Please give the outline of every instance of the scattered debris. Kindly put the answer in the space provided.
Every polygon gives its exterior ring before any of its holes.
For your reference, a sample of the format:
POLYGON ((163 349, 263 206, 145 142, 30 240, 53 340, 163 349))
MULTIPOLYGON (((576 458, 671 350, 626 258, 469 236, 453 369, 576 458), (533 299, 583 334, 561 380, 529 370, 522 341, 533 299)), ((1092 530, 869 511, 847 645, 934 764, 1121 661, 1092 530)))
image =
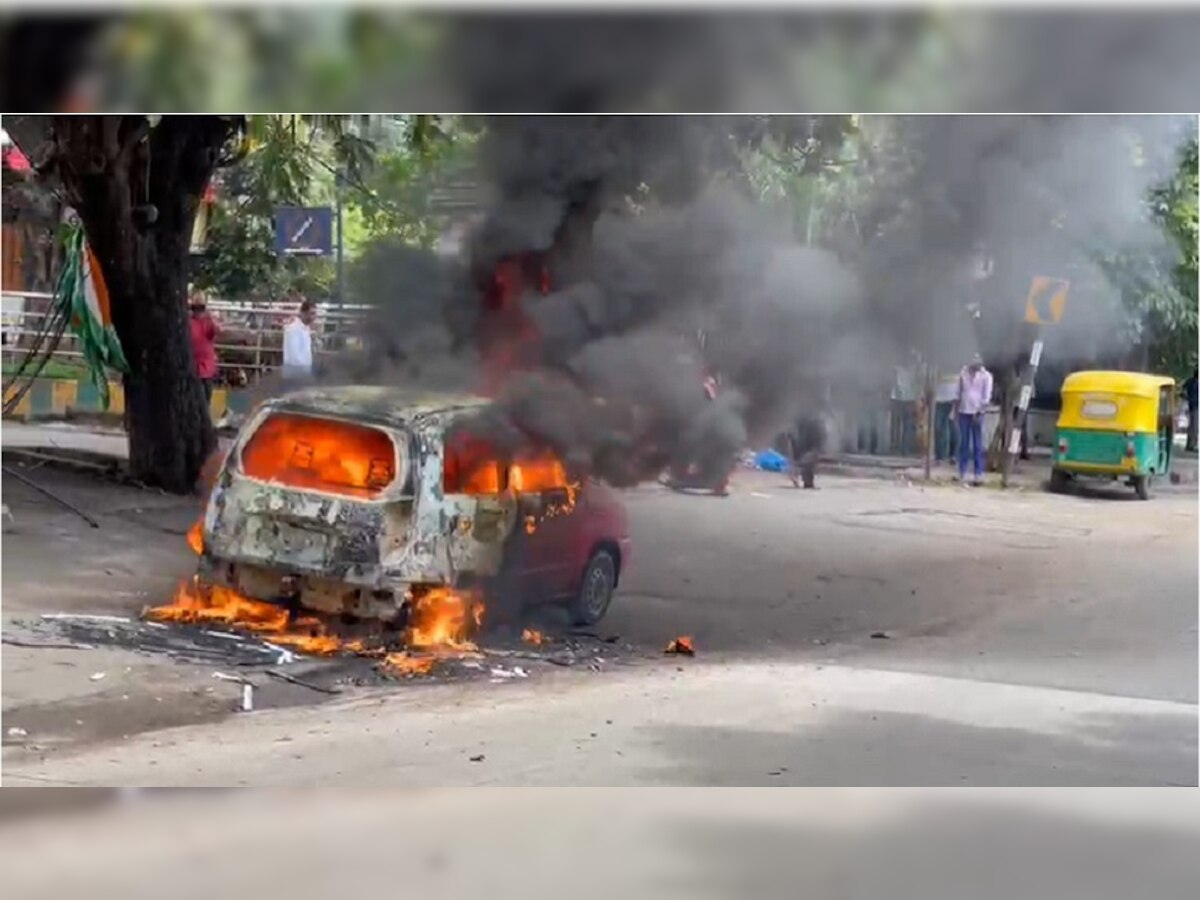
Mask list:
POLYGON ((106 673, 102 672, 96 672, 89 676, 89 680, 95 682, 103 679, 106 673))
POLYGON ((496 666, 489 669, 494 683, 500 681, 518 678, 527 678, 528 674, 526 670, 519 666, 515 666, 509 670, 501 666, 496 666))
POLYGON ((574 636, 591 638, 605 643, 614 644, 620 640, 620 635, 614 635, 604 636, 594 632, 581 630, 570 632, 574 636))
POLYGON ((486 756, 483 754, 473 756, 469 757, 469 762, 481 762, 485 760, 486 756))
POLYGON ((438 660, 434 655, 416 655, 406 651, 387 653, 380 666, 381 670, 386 674, 398 675, 407 677, 430 674, 438 660))
POLYGON ((27 730, 23 728, 14 726, 9 728, 7 731, 8 736, 13 737, 24 737, 28 735, 27 730))
POLYGON ((5 643, 54 644, 90 649, 102 646, 117 646, 143 653, 166 655, 178 661, 225 666, 282 665, 296 661, 296 655, 290 651, 251 635, 219 631, 188 625, 167 625, 115 616, 57 614, 45 614, 35 622, 17 621, 5 624, 5 643))
POLYGON ((877 631, 871 633, 870 637, 874 639, 891 639, 890 633, 883 631, 877 631))
POLYGON ((69 649, 92 650, 96 649, 95 645, 90 644, 67 642, 37 641, 27 641, 6 636, 0 638, 0 643, 22 648, 43 649, 69 649))
POLYGON ((267 676, 318 692, 333 695, 340 694, 341 690, 334 688, 330 688, 297 678, 289 674, 273 669, 268 669, 263 672, 267 676))
POLYGON ((667 646, 664 651, 665 654, 695 656, 695 650, 691 636, 679 636, 672 640, 667 646))

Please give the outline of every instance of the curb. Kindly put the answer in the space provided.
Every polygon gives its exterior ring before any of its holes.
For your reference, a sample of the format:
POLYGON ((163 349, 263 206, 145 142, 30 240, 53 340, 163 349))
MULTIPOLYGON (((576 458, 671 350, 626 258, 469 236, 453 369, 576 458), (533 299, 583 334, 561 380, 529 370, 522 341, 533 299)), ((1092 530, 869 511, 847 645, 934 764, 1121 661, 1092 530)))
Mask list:
MULTIPOLYGON (((34 380, 30 388, 14 410, 3 418, 25 421, 62 419, 82 415, 121 419, 125 410, 124 384, 118 380, 110 380, 108 384, 110 403, 108 409, 103 408, 99 390, 90 380, 38 378, 34 380)), ((252 405, 248 391, 219 387, 214 389, 210 404, 210 413, 214 422, 220 421, 227 411, 245 413, 252 405)), ((18 386, 10 383, 4 386, 5 403, 18 390, 18 386)))

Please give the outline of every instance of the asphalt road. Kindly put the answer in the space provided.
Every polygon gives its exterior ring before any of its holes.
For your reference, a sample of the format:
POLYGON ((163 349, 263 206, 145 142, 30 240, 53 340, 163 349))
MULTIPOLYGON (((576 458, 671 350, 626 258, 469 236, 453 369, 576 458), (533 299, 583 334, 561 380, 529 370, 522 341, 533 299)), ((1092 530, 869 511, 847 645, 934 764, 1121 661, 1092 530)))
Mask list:
MULTIPOLYGON (((998 784, 1196 784, 1197 767, 1197 508, 1195 488, 1167 489, 1147 504, 1118 492, 1077 497, 828 477, 815 492, 796 491, 779 478, 748 472, 728 499, 679 495, 649 486, 629 494, 636 556, 604 627, 636 647, 624 664, 601 672, 553 672, 517 683, 436 685, 364 690, 336 702, 238 715, 157 716, 156 724, 136 723, 146 683, 178 713, 204 700, 176 667, 129 668, 121 697, 105 696, 105 718, 130 709, 129 736, 106 734, 48 751, 5 742, 5 783, 206 784, 998 784), (693 636, 699 653, 694 659, 663 658, 661 646, 680 633, 693 636)), ((76 609, 133 609, 133 600, 113 598, 97 559, 121 573, 126 592, 144 580, 138 603, 172 577, 171 560, 186 561, 177 535, 152 535, 145 515, 112 528, 102 544, 68 515, 25 504, 5 479, 5 498, 27 530, 4 538, 5 611, 46 609, 51 597, 76 609), (31 575, 36 532, 49 526, 70 534, 77 550, 49 580, 31 575)), ((70 692, 69 718, 89 719, 88 663, 76 652, 5 648, 5 727, 33 710, 44 716, 70 692)), ((190 509, 163 512, 185 526, 190 509)))

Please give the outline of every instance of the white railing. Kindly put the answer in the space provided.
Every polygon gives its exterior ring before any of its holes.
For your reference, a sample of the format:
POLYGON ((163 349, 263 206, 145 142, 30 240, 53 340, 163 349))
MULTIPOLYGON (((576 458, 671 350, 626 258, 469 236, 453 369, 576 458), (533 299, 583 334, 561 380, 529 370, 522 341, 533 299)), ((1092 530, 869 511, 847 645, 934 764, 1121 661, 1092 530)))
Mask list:
MULTIPOLYGON (((298 312, 296 304, 281 301, 249 302, 210 300, 207 306, 220 323, 222 330, 216 342, 219 373, 232 383, 253 380, 279 367, 282 362, 282 334, 284 326, 298 312)), ((2 359, 6 362, 17 362, 23 357, 35 336, 40 333, 51 313, 53 295, 39 292, 3 291, 0 328, 3 335, 2 359)), ((355 344, 361 332, 360 325, 370 307, 361 305, 318 303, 314 332, 317 338, 315 350, 317 356, 330 356, 355 344)), ((83 369, 84 356, 78 339, 69 328, 50 359, 79 365, 83 369)))

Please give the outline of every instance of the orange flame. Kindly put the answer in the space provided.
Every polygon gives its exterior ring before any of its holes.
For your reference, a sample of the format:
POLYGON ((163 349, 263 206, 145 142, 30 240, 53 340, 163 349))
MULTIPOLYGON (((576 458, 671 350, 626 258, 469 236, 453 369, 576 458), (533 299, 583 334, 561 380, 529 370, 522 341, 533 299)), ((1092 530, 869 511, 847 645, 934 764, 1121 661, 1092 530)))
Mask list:
MULTIPOLYGON (((322 656, 344 651, 370 657, 381 654, 379 648, 361 639, 347 640, 333 632, 330 622, 314 614, 290 617, 287 609, 273 603, 251 599, 226 586, 204 583, 194 578, 180 584, 171 604, 147 609, 143 616, 151 621, 232 626, 255 633, 274 643, 308 654, 322 656)), ((482 624, 485 607, 476 594, 439 587, 424 591, 414 599, 408 626, 403 635, 404 642, 410 648, 444 652, 473 652, 478 648, 469 638, 482 624)))
POLYGON ((315 616, 304 616, 291 619, 287 610, 275 604, 248 598, 225 586, 203 584, 198 578, 180 583, 172 604, 151 608, 145 612, 145 617, 153 621, 201 624, 235 625, 246 630, 262 635, 272 642, 312 655, 331 655, 343 647, 343 640, 330 632, 325 622, 315 616))
POLYGON ((415 656, 406 651, 385 654, 382 664, 383 668, 396 674, 410 677, 424 675, 431 672, 437 660, 435 656, 430 655, 420 656, 415 656))
POLYGON ((690 636, 679 636, 670 641, 664 651, 665 653, 692 656, 696 653, 695 652, 693 641, 690 636))
POLYGON ((203 520, 198 520, 189 530, 187 534, 187 542, 195 554, 200 555, 204 554, 203 524, 203 520))
POLYGON ((395 479, 395 449, 388 435, 377 429, 346 422, 281 413, 270 416, 255 432, 242 452, 242 464, 247 476, 303 488, 310 488, 353 496, 374 497, 395 479))
POLYGON ((482 623, 484 607, 475 594, 467 592, 458 592, 446 587, 436 587, 427 590, 414 598, 408 625, 404 636, 406 644, 411 647, 473 651, 478 647, 468 638, 482 623))
POLYGON ((516 492, 537 492, 555 489, 567 489, 568 482, 564 466, 559 460, 553 457, 541 457, 521 460, 513 463, 509 470, 509 488, 516 492))
POLYGON ((524 642, 539 646, 546 643, 547 639, 543 633, 535 629, 527 628, 522 631, 522 639, 524 642))

